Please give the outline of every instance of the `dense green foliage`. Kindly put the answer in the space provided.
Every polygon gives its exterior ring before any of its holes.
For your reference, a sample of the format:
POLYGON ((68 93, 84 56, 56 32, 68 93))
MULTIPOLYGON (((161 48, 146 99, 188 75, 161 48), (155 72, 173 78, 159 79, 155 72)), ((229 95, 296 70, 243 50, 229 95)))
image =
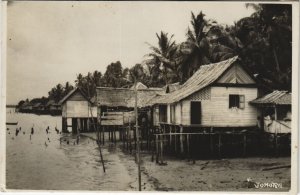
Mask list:
MULTIPOLYGON (((216 21, 210 20, 205 18, 205 14, 201 12, 198 14, 191 13, 191 20, 186 33, 186 40, 181 43, 176 43, 174 36, 162 31, 156 34, 158 42, 157 46, 149 45, 150 53, 145 55, 145 59, 141 64, 137 64, 131 68, 123 68, 120 61, 109 64, 103 76, 101 72, 95 71, 84 76, 81 73, 77 75, 75 82, 76 87, 80 88, 88 97, 94 97, 96 87, 100 86, 107 87, 130 87, 137 80, 151 87, 161 87, 167 84, 177 82, 183 83, 202 65, 222 61, 239 54, 242 63, 252 74, 256 76, 261 87, 270 90, 278 89, 291 90, 292 52, 292 12, 291 5, 285 4, 246 4, 246 6, 254 8, 255 12, 249 17, 243 18, 238 21, 232 26, 227 26, 219 25, 216 21)), ((67 82, 63 87, 60 83, 50 90, 48 99, 52 99, 57 102, 74 88, 67 82)), ((26 102, 22 100, 19 104, 26 102)))

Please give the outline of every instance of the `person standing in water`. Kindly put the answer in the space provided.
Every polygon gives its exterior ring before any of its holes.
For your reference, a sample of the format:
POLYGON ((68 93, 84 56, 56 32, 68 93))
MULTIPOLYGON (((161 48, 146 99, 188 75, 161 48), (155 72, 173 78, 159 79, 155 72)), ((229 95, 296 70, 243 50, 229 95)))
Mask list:
POLYGON ((20 129, 16 128, 16 132, 15 135, 18 136, 19 130, 20 129))

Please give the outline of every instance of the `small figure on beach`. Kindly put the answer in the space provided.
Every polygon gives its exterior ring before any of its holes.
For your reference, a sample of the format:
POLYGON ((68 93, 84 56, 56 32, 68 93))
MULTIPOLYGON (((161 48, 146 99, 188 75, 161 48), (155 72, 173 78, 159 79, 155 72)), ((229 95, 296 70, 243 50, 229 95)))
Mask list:
POLYGON ((69 140, 67 140, 67 144, 69 145, 69 140))
POLYGON ((49 143, 50 141, 49 136, 48 138, 49 143))
POLYGON ((25 131, 23 131, 23 135, 25 135, 25 131))
POLYGON ((34 128, 32 126, 31 131, 31 135, 35 134, 34 133, 34 128))
POLYGON ((10 128, 7 128, 7 132, 9 129, 10 128))
POLYGON ((48 145, 45 140, 45 144, 46 148, 48 145))

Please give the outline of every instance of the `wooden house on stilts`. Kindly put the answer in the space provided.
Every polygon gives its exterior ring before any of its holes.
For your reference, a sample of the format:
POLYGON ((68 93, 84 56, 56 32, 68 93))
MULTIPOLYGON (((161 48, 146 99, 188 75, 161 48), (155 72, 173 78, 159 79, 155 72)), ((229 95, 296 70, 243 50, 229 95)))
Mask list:
POLYGON ((197 72, 176 90, 165 95, 158 97, 153 100, 154 108, 154 125, 177 125, 183 127, 192 127, 203 128, 207 127, 212 128, 216 128, 220 127, 225 128, 230 128, 249 127, 256 126, 257 122, 257 108, 248 103, 258 97, 258 91, 255 79, 243 68, 239 62, 238 57, 234 57, 227 60, 213 64, 205 65, 201 66, 197 72))
POLYGON ((97 108, 93 103, 79 88, 75 88, 66 95, 59 103, 61 105, 62 109, 62 130, 65 132, 71 132, 76 133, 81 132, 94 131, 95 126, 92 124, 95 124, 97 120, 97 108))
POLYGON ((267 94, 264 96, 256 99, 250 102, 252 104, 257 107, 259 112, 260 126, 265 132, 277 134, 291 133, 291 117, 292 119, 291 112, 291 98, 292 96, 290 92, 286 91, 280 91, 276 90, 271 93, 267 94))
MULTIPOLYGON (((256 80, 241 64, 237 56, 226 60, 212 64, 202 65, 186 82, 179 86, 176 84, 176 89, 172 91, 169 87, 166 94, 155 98, 151 102, 153 105, 153 124, 161 129, 160 133, 156 135, 156 140, 160 141, 165 140, 175 148, 171 149, 176 153, 178 152, 190 155, 192 149, 198 153, 204 154, 208 152, 212 154, 216 153, 220 155, 222 145, 225 145, 224 141, 225 137, 231 145, 235 142, 243 144, 234 148, 244 148, 244 154, 246 150, 246 134, 242 133, 250 129, 254 129, 257 125, 257 108, 248 102, 258 98, 258 90, 256 80)), ((161 143, 156 148, 163 150, 165 143, 161 143)), ((161 154, 164 152, 156 152, 161 154)))

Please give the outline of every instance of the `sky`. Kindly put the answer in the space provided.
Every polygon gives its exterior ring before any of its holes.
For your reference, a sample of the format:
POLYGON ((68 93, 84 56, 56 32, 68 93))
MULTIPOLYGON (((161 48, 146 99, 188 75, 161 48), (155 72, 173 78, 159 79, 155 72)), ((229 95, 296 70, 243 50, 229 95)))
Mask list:
POLYGON ((241 18, 249 16, 253 13, 252 9, 246 8, 244 3, 238 2, 143 2, 82 2, 60 1, 53 2, 20 1, 10 3, 7 7, 7 53, 6 57, 7 65, 7 95, 6 100, 8 104, 16 104, 22 99, 47 96, 50 89, 59 83, 63 84, 68 81, 73 84, 79 72, 85 75, 96 70, 104 73, 107 65, 113 62, 120 61, 123 67, 131 67, 145 59, 145 55, 150 52, 149 47, 146 43, 157 46, 157 38, 155 34, 163 31, 174 35, 174 40, 178 43, 184 41, 187 29, 190 24, 191 11, 197 14, 201 11, 206 15, 206 19, 214 19, 220 24, 232 25, 241 18))

